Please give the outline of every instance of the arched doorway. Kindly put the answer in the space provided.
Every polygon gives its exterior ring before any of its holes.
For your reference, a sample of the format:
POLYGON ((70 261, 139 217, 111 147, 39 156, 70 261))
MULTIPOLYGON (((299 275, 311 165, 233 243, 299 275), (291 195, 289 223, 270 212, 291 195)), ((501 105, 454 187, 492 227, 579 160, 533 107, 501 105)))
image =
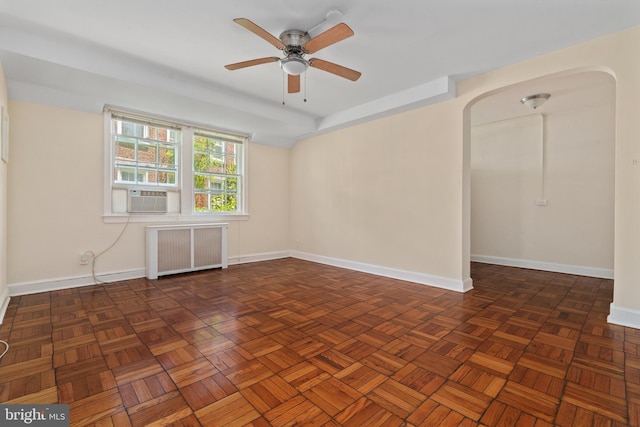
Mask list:
POLYGON ((545 77, 502 88, 480 96, 471 101, 465 109, 465 190, 469 234, 467 244, 469 261, 475 261, 608 278, 613 278, 614 212, 615 79, 608 73, 594 70, 579 70, 545 77), (550 101, 533 111, 519 102, 521 97, 540 92, 551 93, 550 101))

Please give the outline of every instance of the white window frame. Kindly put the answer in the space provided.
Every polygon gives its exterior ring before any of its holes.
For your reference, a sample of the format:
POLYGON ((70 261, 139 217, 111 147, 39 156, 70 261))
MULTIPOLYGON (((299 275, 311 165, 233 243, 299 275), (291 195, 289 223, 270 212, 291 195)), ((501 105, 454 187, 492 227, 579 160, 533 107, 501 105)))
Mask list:
POLYGON ((103 219, 104 223, 138 222, 199 222, 245 220, 249 219, 248 206, 248 156, 250 139, 248 135, 216 129, 200 124, 176 120, 147 113, 130 110, 117 107, 105 106, 103 115, 104 125, 104 166, 103 219), (112 121, 112 112, 124 115, 132 115, 147 118, 151 121, 155 121, 171 123, 181 128, 181 140, 178 146, 178 183, 175 187, 169 186, 152 186, 114 183, 113 177, 114 163, 114 141, 111 133, 112 121), (202 131, 230 135, 243 138, 242 149, 242 186, 240 190, 239 212, 196 212, 194 208, 194 192, 193 139, 195 131, 202 131), (174 191, 180 193, 180 212, 176 213, 156 214, 144 214, 114 213, 113 198, 114 190, 131 188, 174 191))
MULTIPOLYGON (((241 152, 239 156, 236 156, 238 169, 235 175, 239 176, 238 181, 238 197, 236 201, 239 211, 243 211, 245 201, 243 197, 245 184, 245 172, 246 172, 244 152, 246 144, 241 141, 242 138, 234 137, 230 135, 199 128, 194 130, 191 141, 192 149, 194 149, 195 141, 196 136, 204 137, 222 142, 226 144, 234 144, 239 145, 241 152)), ((195 209, 195 187, 191 197, 192 209, 195 209)), ((193 170, 191 182, 195 182, 195 176, 198 171, 193 170)), ((191 164, 194 168, 195 158, 194 154, 192 151, 192 160, 191 164)), ((205 212, 197 212, 197 214, 210 214, 212 213, 207 211, 205 212)), ((230 177, 231 174, 218 174, 221 176, 230 177)), ((219 175, 210 173, 209 175, 219 175)), ((208 198, 210 201, 210 194, 208 198)))
MULTIPOLYGON (((160 183, 147 183, 141 182, 133 183, 121 181, 113 183, 114 187, 122 188, 179 190, 180 186, 181 152, 180 153, 181 135, 179 140, 171 141, 172 140, 162 141, 155 139, 150 139, 149 135, 149 127, 155 127, 165 129, 168 131, 175 131, 182 132, 181 127, 177 124, 169 122, 158 121, 148 117, 136 116, 129 114, 125 114, 118 112, 116 119, 122 119, 117 122, 117 135, 121 135, 121 139, 128 139, 135 140, 135 146, 134 159, 135 166, 131 166, 135 171, 136 182, 140 175, 148 177, 150 170, 149 166, 144 164, 145 162, 138 158, 140 152, 139 147, 155 143, 157 148, 162 144, 173 148, 175 156, 175 164, 174 182, 160 183), (122 135, 124 120, 127 124, 142 125, 144 134, 140 136, 130 136, 122 135)), ((115 147, 116 149, 115 135, 110 134, 111 141, 112 159, 115 173, 115 147)), ((162 170, 157 163, 154 170, 159 174, 162 170)), ((112 114, 111 120, 110 130, 113 130, 113 124, 114 114, 112 114)), ((171 172, 171 168, 164 168, 167 173, 171 172)), ((115 174, 111 174, 113 180, 115 174)))

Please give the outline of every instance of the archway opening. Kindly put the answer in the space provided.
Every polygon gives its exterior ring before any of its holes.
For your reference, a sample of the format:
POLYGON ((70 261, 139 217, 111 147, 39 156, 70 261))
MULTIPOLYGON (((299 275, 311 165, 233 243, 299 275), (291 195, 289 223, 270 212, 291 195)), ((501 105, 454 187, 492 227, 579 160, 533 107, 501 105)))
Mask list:
POLYGON ((607 278, 613 278, 615 141, 615 79, 604 71, 580 70, 545 77, 498 89, 478 97, 469 103, 465 110, 465 172, 468 182, 465 186, 465 195, 468 211, 468 261, 472 261, 607 278), (542 92, 552 94, 547 102, 533 111, 519 101, 525 96, 542 92))

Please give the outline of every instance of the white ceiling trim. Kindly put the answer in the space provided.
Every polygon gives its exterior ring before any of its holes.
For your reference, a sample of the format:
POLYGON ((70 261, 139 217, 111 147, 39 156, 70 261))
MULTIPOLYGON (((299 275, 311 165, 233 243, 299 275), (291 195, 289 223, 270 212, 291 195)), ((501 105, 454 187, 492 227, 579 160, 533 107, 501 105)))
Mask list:
POLYGON ((317 131, 325 132, 388 115, 455 98, 456 94, 456 85, 454 80, 450 77, 445 76, 421 85, 386 96, 378 99, 325 117, 318 121, 317 131))

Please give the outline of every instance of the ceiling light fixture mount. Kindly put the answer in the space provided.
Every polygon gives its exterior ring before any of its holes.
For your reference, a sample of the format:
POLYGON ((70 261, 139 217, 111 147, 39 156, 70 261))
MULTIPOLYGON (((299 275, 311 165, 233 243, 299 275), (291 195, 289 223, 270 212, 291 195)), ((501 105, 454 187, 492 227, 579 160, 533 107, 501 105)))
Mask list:
POLYGON ((524 97, 520 101, 521 103, 530 108, 535 109, 539 107, 543 104, 552 96, 548 93, 540 93, 532 95, 524 97))

